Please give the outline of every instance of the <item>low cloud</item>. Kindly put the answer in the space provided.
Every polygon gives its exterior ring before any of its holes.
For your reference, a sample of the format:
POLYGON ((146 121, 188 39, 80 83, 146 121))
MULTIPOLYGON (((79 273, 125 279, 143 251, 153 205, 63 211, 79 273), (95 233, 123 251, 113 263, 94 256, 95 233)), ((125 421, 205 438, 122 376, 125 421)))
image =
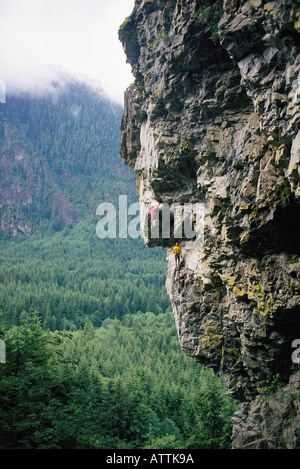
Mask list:
POLYGON ((118 39, 118 29, 123 20, 131 13, 135 0, 65 0, 0 0, 0 79, 4 80, 7 92, 28 91, 36 93, 49 92, 53 90, 52 82, 65 80, 76 77, 89 82, 96 82, 112 99, 123 104, 123 95, 126 88, 133 79, 121 44, 118 39))

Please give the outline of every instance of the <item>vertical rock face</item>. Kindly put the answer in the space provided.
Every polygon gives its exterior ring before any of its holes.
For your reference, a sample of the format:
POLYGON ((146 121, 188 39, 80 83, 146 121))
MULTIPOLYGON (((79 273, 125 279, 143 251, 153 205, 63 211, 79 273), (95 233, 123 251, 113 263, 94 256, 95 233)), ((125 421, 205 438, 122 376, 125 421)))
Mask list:
POLYGON ((300 239, 298 225, 300 210, 300 141, 299 118, 300 89, 299 8, 293 0, 271 2, 230 0, 221 1, 173 0, 136 0, 135 8, 120 28, 119 34, 136 80, 125 93, 125 107, 122 125, 121 155, 125 163, 135 168, 140 204, 146 210, 151 205, 187 204, 204 209, 204 235, 200 244, 187 237, 178 239, 183 250, 183 261, 179 274, 175 275, 171 247, 177 235, 171 230, 171 237, 150 238, 146 229, 145 242, 149 245, 157 244, 166 248, 168 257, 167 288, 171 299, 181 348, 198 361, 214 369, 222 377, 230 393, 241 405, 241 412, 235 419, 233 447, 300 447, 298 366, 294 347, 300 337, 300 239), (276 430, 265 424, 266 400, 263 406, 258 396, 263 382, 271 382, 276 374, 294 397, 285 402, 284 418, 279 418, 276 430))

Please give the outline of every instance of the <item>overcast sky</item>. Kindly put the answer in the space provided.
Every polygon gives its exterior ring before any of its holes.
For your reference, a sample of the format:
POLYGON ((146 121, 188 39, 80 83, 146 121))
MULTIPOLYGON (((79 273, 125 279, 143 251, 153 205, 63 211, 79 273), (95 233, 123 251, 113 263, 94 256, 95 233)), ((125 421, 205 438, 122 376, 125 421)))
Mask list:
POLYGON ((132 11, 134 4, 134 0, 0 0, 0 79, 4 80, 8 91, 13 89, 30 90, 39 90, 48 86, 50 82, 57 75, 57 70, 61 69, 73 74, 82 74, 93 79, 100 80, 104 88, 109 92, 111 97, 123 105, 123 95, 126 88, 133 80, 130 65, 126 63, 126 58, 121 44, 118 39, 118 30, 120 25, 132 11))

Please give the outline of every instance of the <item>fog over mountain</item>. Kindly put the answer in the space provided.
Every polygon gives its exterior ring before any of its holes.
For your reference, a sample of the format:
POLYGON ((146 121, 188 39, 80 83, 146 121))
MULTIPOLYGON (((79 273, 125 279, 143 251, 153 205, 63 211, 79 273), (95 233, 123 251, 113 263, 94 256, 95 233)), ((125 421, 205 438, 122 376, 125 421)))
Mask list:
POLYGON ((53 81, 65 79, 66 75, 85 77, 86 82, 93 80, 101 83, 101 87, 111 99, 123 105, 123 92, 132 80, 131 72, 118 38, 118 27, 131 12, 134 4, 134 0, 113 0, 109 2, 102 0, 51 0, 29 0, 25 2, 21 0, 0 0, 0 78, 4 81, 7 93, 19 90, 39 93, 51 90, 53 81))

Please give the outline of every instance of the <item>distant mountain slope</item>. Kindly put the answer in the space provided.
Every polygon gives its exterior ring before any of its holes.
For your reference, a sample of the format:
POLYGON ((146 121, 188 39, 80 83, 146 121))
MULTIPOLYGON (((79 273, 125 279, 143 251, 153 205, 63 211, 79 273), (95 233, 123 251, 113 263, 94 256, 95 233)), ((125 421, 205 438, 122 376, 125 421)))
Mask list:
POLYGON ((19 324, 25 314, 37 311, 43 326, 52 330, 72 329, 81 328, 88 319, 97 328, 107 317, 120 319, 126 314, 145 313, 150 310, 156 314, 166 311, 170 305, 165 285, 165 276, 166 266, 165 253, 159 248, 147 249, 142 239, 98 239, 95 229, 95 218, 91 214, 71 228, 67 226, 64 230, 38 239, 35 233, 33 235, 0 240, 0 331, 2 322, 8 325, 19 324))
POLYGON ((120 126, 122 107, 107 100, 96 91, 80 83, 74 82, 62 88, 57 84, 57 95, 33 96, 26 94, 15 96, 7 96, 6 104, 0 106, 0 233, 6 237, 12 237, 18 234, 49 233, 61 230, 68 224, 83 218, 88 212, 94 212, 97 205, 103 201, 116 201, 119 194, 127 194, 130 200, 135 199, 135 184, 132 171, 123 164, 119 156, 120 126))

